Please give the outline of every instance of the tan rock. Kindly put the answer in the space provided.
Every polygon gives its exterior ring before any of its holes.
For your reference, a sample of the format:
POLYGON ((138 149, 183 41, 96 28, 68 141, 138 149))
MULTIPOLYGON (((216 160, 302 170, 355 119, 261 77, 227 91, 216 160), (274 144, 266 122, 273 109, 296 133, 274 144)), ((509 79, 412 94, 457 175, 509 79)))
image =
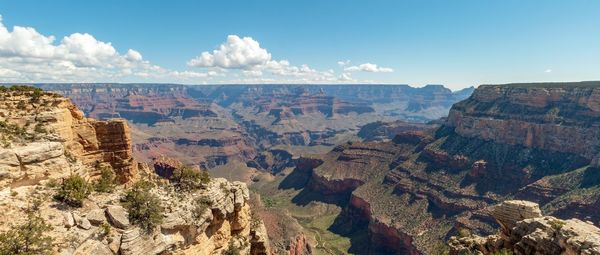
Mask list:
POLYGON ((129 218, 128 220, 128 215, 124 208, 120 206, 116 206, 112 205, 114 206, 108 206, 106 210, 106 214, 110 220, 110 221, 115 227, 123 229, 127 229, 130 225, 129 218))
POLYGON ((74 251, 73 255, 92 255, 90 254, 97 255, 114 255, 112 251, 110 250, 108 246, 96 240, 90 239, 86 241, 81 245, 74 251))

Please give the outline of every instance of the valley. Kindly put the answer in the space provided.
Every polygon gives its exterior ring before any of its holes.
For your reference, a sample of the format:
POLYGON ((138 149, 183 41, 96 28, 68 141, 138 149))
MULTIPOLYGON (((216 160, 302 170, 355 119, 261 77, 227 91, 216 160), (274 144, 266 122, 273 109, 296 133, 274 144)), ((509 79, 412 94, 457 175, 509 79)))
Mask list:
MULTIPOLYGON (((463 250, 477 240, 453 238, 466 231, 479 235, 493 235, 498 227, 497 220, 489 211, 490 206, 513 199, 537 202, 543 214, 561 218, 575 218, 595 224, 600 223, 595 211, 599 210, 600 128, 600 82, 579 83, 482 85, 469 94, 463 91, 453 92, 438 86, 429 86, 419 89, 401 86, 373 86, 370 90, 358 85, 351 93, 337 85, 282 85, 256 86, 251 85, 195 86, 160 84, 35 84, 40 87, 69 97, 87 116, 128 123, 127 140, 131 150, 126 159, 141 163, 130 164, 160 174, 169 174, 183 164, 205 170, 213 177, 247 183, 250 194, 247 200, 255 215, 263 221, 272 254, 435 254, 452 236, 451 251, 463 250), (430 114, 440 108, 448 115, 430 114)), ((124 172, 123 181, 136 175, 137 168, 124 172)), ((117 169, 131 169, 116 160, 112 165, 117 169)))

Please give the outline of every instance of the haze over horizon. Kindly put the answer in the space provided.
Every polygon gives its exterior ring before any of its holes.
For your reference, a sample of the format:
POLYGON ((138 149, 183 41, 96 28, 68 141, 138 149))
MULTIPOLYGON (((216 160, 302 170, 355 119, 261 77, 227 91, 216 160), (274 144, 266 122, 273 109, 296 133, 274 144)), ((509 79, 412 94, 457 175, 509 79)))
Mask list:
POLYGON ((353 1, 253 2, 243 1, 217 2, 188 2, 162 3, 158 1, 130 2, 22 1, 8 1, 0 2, 0 81, 5 82, 86 82, 224 84, 242 83, 259 84, 282 83, 321 84, 342 83, 408 84, 417 88, 428 84, 443 84, 453 90, 484 84, 530 82, 599 80, 600 35, 596 32, 600 24, 600 1, 516 1, 488 2, 464 1, 379 1, 372 3, 353 1))

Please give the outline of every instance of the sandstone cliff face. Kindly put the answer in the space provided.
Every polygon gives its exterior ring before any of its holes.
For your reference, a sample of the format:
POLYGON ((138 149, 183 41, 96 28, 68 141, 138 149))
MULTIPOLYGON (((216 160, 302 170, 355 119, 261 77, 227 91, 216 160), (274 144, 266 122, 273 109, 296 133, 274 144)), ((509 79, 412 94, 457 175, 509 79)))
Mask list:
MULTIPOLYGON (((122 183, 135 179, 137 172, 137 163, 133 160, 131 150, 132 144, 126 120, 100 121, 85 118, 81 112, 66 98, 52 94, 43 94, 33 96, 33 92, 3 92, 3 100, 0 104, 0 121, 12 130, 7 129, 3 131, 4 148, 0 150, 3 160, 0 160, 0 167, 10 175, 12 181, 25 178, 36 179, 59 176, 82 171, 81 166, 74 162, 68 161, 80 161, 85 165, 92 165, 98 163, 108 163, 113 167, 122 183), (14 134, 14 130, 19 130, 19 134, 14 134)), ((90 176, 97 174, 92 172, 90 176)))
POLYGON ((500 234, 483 237, 474 235, 463 237, 452 237, 449 242, 450 248, 450 254, 493 254, 505 249, 513 252, 518 255, 537 254, 600 254, 600 229, 592 224, 577 219, 563 220, 550 216, 543 216, 537 204, 527 201, 514 200, 501 203, 490 208, 490 213, 501 226, 500 234))
POLYGON ((524 85, 489 86, 485 85, 479 87, 470 98, 455 105, 450 112, 447 125, 455 128, 455 131, 461 136, 478 138, 503 143, 563 152, 575 153, 591 160, 600 155, 600 84, 590 83, 555 84, 548 86, 542 84, 524 85))

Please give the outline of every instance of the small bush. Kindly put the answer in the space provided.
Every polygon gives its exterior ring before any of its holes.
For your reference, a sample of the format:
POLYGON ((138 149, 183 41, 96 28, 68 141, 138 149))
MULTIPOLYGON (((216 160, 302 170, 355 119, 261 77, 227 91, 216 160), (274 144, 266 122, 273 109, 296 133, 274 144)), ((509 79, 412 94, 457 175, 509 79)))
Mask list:
POLYGON ((467 237, 471 236, 471 232, 468 229, 464 228, 459 228, 458 231, 458 236, 461 237, 467 237))
POLYGON ((183 191, 192 191, 201 188, 206 184, 210 182, 210 178, 207 171, 199 171, 189 167, 180 167, 174 170, 173 174, 170 179, 175 183, 177 189, 183 191))
POLYGON ((559 230, 563 228, 563 226, 567 223, 561 220, 555 219, 557 220, 552 220, 548 223, 552 226, 551 227, 557 230, 559 230))
POLYGON ((224 253, 227 255, 240 255, 241 253, 240 249, 231 242, 229 244, 228 250, 224 253))
POLYGON ((105 166, 99 166, 96 168, 100 170, 100 179, 94 182, 94 189, 98 192, 103 192, 108 193, 113 191, 115 186, 115 175, 111 167, 105 166))
POLYGON ((0 233, 0 254, 5 255, 27 255, 52 254, 52 238, 45 234, 53 228, 35 211, 37 210, 29 209, 27 213, 27 221, 20 225, 14 226, 8 231, 0 233))
POLYGON ((194 201, 194 207, 192 210, 192 214, 195 219, 199 219, 208 207, 209 209, 212 204, 212 202, 208 197, 202 196, 201 196, 194 201))
POLYGON ((107 238, 107 240, 110 244, 111 241, 109 240, 112 229, 111 225, 109 223, 105 222, 99 226, 99 229, 100 233, 99 233, 101 238, 107 238))
POLYGON ((77 175, 72 175, 67 178, 63 180, 63 182, 58 192, 54 197, 54 198, 71 206, 77 207, 81 207, 84 199, 88 197, 92 190, 92 188, 90 184, 86 182, 83 178, 77 175))
POLYGON ((129 219, 133 224, 137 225, 148 233, 151 233, 156 227, 162 223, 163 219, 163 210, 158 197, 150 192, 152 185, 150 182, 144 181, 140 181, 133 185, 131 189, 127 191, 122 201, 129 214, 129 219))

